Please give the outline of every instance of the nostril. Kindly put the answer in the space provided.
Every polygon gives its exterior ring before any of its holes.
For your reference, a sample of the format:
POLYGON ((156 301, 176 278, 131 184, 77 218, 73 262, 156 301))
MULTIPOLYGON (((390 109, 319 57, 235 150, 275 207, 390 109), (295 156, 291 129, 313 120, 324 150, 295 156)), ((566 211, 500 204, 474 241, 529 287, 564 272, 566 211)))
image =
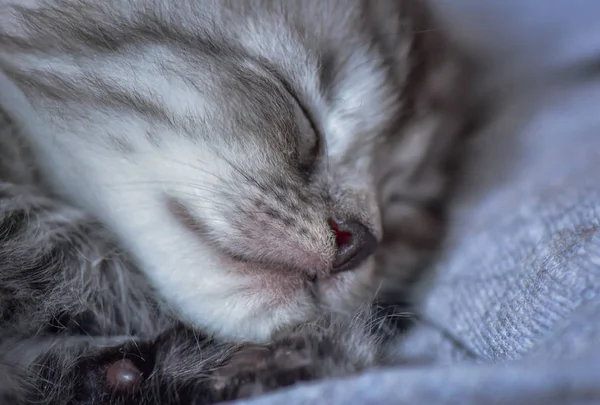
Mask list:
POLYGON ((334 231, 334 232, 336 239, 336 246, 346 245, 350 243, 352 240, 352 233, 347 231, 342 231, 337 224, 332 218, 328 220, 330 228, 334 231))
POLYGON ((333 265, 333 271, 337 273, 354 269, 360 265, 365 260, 374 253, 377 247, 378 243, 375 237, 364 225, 357 221, 352 220, 346 221, 336 221, 330 218, 329 225, 336 237, 336 254, 333 265))

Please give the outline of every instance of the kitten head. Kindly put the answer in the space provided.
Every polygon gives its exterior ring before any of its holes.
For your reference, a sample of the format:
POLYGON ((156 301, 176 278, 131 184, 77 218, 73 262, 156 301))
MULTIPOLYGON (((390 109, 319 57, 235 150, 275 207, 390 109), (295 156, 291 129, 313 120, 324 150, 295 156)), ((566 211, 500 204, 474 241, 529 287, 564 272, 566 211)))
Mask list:
MULTIPOLYGON (((203 111, 205 127, 197 131, 203 134, 195 139, 184 141, 173 153, 188 162, 190 172, 185 185, 176 185, 179 177, 170 179, 174 185, 164 198, 173 216, 194 235, 226 258, 240 263, 240 267, 252 272, 250 263, 271 269, 281 274, 298 272, 310 278, 325 277, 358 267, 375 251, 380 233, 376 217, 368 216, 369 204, 375 204, 373 188, 345 187, 350 193, 341 193, 339 177, 327 154, 327 141, 323 129, 283 79, 259 66, 239 61, 221 69, 224 73, 214 79, 210 105, 203 111), (202 199, 189 196, 196 188, 197 195, 202 194, 202 199)), ((368 170, 361 174, 357 168, 353 175, 368 179, 368 170)))
POLYGON ((282 327, 314 319, 323 307, 344 310, 364 303, 375 290, 373 254, 382 238, 379 189, 393 166, 390 160, 401 144, 413 147, 405 154, 398 154, 400 164, 413 165, 425 153, 412 138, 430 139, 438 123, 413 124, 414 137, 388 138, 398 131, 398 118, 407 106, 403 95, 409 75, 411 36, 395 5, 382 7, 396 29, 401 26, 405 33, 397 34, 394 67, 386 66, 384 54, 368 44, 375 39, 351 27, 345 7, 314 14, 321 1, 315 1, 308 16, 298 10, 286 12, 281 7, 254 13, 232 4, 206 2, 201 9, 185 2, 178 8, 151 1, 127 2, 134 12, 117 0, 95 2, 80 0, 32 0, 32 8, 20 9, 5 25, 7 32, 0 40, 0 66, 25 94, 43 123, 29 135, 54 186, 72 201, 100 217, 133 253, 164 298, 188 321, 228 338, 263 340, 282 327), (298 25, 311 24, 321 32, 319 38, 293 28, 292 15, 298 25))

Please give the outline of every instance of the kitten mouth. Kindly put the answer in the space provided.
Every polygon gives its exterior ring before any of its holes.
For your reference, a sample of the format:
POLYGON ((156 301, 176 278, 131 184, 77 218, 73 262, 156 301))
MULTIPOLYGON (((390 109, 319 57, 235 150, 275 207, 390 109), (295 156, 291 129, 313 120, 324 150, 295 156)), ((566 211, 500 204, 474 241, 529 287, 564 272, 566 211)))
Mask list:
MULTIPOLYGON (((181 225, 193 234, 205 246, 209 247, 222 265, 224 269, 234 269, 237 274, 258 279, 260 284, 266 289, 272 288, 274 284, 278 284, 277 290, 282 286, 285 290, 300 289, 312 292, 336 285, 338 281, 347 279, 347 271, 335 271, 327 272, 309 271, 280 264, 259 263, 241 255, 236 254, 211 241, 209 227, 193 216, 183 202, 171 196, 165 196, 168 209, 181 225)), ((337 239, 347 240, 348 235, 344 232, 332 227, 337 239)))

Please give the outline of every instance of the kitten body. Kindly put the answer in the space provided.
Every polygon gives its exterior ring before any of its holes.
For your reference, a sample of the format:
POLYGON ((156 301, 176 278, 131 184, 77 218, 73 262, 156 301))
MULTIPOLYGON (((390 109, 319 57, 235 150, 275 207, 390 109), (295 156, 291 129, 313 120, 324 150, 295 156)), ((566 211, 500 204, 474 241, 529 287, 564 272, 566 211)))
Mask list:
POLYGON ((422 1, 230 1, 188 0, 171 3, 154 0, 0 0, 0 104, 18 133, 2 132, 0 207, 4 242, 0 247, 1 315, 0 363, 26 372, 18 384, 20 399, 51 404, 104 403, 115 395, 103 377, 108 365, 124 355, 146 376, 142 387, 116 395, 119 403, 209 403, 251 395, 304 380, 345 374, 385 362, 368 305, 383 296, 395 298, 416 267, 431 255, 442 235, 443 202, 447 191, 448 168, 465 114, 464 73, 457 55, 435 28, 422 1), (244 352, 249 341, 272 347, 265 360, 233 374, 220 371, 244 352), (276 353, 302 353, 292 359, 276 353), (341 241, 350 233, 351 243, 341 241))

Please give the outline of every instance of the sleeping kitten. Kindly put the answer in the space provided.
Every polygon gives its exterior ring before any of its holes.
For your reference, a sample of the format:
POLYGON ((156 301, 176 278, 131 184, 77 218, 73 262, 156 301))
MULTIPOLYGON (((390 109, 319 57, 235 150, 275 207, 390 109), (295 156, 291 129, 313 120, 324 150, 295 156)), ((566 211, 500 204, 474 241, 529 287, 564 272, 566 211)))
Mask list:
POLYGON ((0 246, 0 404, 15 405, 32 403, 54 405, 79 404, 208 404, 251 396, 306 380, 346 375, 371 366, 384 364, 385 356, 379 345, 387 330, 368 317, 370 311, 365 310, 352 317, 326 313, 313 323, 283 331, 269 344, 261 345, 223 341, 181 325, 155 299, 155 295, 142 274, 113 243, 109 233, 86 214, 40 194, 31 187, 0 183, 0 226, 3 242, 0 246))
POLYGON ((255 394, 306 379, 346 374, 384 361, 368 308, 371 301, 397 294, 419 264, 429 257, 442 235, 443 203, 448 186, 450 163, 465 116, 466 88, 459 58, 436 29, 422 1, 343 1, 189 0, 174 2, 151 0, 0 0, 0 103, 21 136, 2 134, 2 140, 27 158, 2 157, 1 217, 5 241, 0 247, 0 263, 3 363, 22 369, 35 389, 19 388, 44 403, 102 403, 121 390, 121 402, 208 403, 255 394), (250 369, 231 374, 231 364, 243 363, 252 358, 250 369), (356 343, 339 349, 339 341, 356 343), (352 328, 335 327, 350 321, 352 328))

